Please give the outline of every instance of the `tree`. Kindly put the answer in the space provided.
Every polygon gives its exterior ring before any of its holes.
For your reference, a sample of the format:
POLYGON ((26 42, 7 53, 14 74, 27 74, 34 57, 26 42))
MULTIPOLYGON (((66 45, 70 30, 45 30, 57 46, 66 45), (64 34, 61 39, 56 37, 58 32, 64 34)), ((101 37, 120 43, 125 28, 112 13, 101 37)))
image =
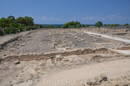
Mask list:
POLYGON ((20 24, 24 24, 24 18, 22 17, 18 17, 16 20, 16 22, 20 24))
POLYGON ((103 25, 101 21, 97 21, 99 22, 96 22, 94 26, 96 27, 100 27, 99 28, 103 25))
POLYGON ((63 26, 63 28, 80 28, 81 27, 81 23, 77 21, 70 21, 72 22, 65 23, 63 26))
POLYGON ((108 24, 104 24, 104 26, 108 26, 108 24))
POLYGON ((85 27, 90 27, 90 25, 85 25, 85 27))
POLYGON ((15 22, 15 17, 10 15, 10 17, 9 15, 7 19, 9 19, 11 23, 15 22))
POLYGON ((125 28, 129 28, 129 24, 127 23, 123 25, 127 27, 125 28))
POLYGON ((62 28, 62 26, 58 25, 59 26, 55 26, 55 28, 62 28))
POLYGON ((47 26, 43 26, 43 28, 54 28, 56 26, 52 25, 45 25, 47 26))
POLYGON ((35 26, 37 28, 42 28, 42 25, 40 24, 36 24, 32 25, 35 26))
POLYGON ((4 31, 3 33, 2 29, 0 29, 0 35, 4 35, 4 31))
POLYGON ((18 17, 16 20, 17 23, 26 25, 27 26, 32 26, 34 24, 33 19, 34 18, 26 16, 24 17, 18 17))
POLYGON ((10 22, 10 20, 5 18, 1 18, 0 21, 0 26, 4 28, 4 27, 8 27, 10 22))
POLYGON ((30 26, 32 26, 34 24, 33 20, 35 20, 31 17, 26 16, 25 15, 24 20, 25 25, 30 26))
POLYGON ((14 27, 18 28, 19 26, 19 24, 15 22, 10 24, 9 23, 9 27, 14 27))
POLYGON ((81 27, 85 27, 84 23, 83 25, 82 23, 81 27))
POLYGON ((121 24, 112 24, 109 26, 114 27, 115 26, 116 27, 120 25, 121 24))

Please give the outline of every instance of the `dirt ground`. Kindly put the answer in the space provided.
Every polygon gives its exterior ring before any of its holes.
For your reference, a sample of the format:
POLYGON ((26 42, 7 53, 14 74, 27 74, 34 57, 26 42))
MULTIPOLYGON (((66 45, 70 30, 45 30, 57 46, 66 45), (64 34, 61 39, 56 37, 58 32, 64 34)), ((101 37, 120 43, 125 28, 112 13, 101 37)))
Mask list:
MULTIPOLYGON (((115 80, 117 84, 109 85, 110 86, 116 86, 120 82, 116 79, 118 78, 122 79, 122 77, 126 77, 127 82, 122 81, 123 85, 119 84, 119 86, 127 86, 130 82, 130 56, 121 55, 121 54, 111 51, 111 49, 117 49, 124 50, 124 48, 129 51, 130 44, 128 43, 123 42, 114 40, 107 39, 99 36, 93 35, 88 34, 83 32, 83 30, 107 35, 117 37, 124 39, 130 39, 130 32, 123 29, 119 30, 99 28, 82 28, 78 29, 43 29, 33 30, 29 32, 25 32, 13 35, 9 35, 1 37, 0 38, 0 73, 0 86, 90 86, 87 84, 89 79, 95 78, 96 76, 100 76, 100 74, 104 74, 106 75, 108 79, 105 83, 109 84, 115 80), (76 84, 79 83, 80 81, 80 84, 76 84)), ((109 86, 107 85, 103 85, 100 81, 100 85, 90 85, 93 86, 109 86)))

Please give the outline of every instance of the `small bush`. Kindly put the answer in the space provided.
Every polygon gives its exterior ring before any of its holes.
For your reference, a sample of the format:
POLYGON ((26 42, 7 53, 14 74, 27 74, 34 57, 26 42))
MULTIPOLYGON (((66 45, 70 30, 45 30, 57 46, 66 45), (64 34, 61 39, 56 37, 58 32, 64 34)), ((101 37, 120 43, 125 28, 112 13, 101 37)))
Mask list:
POLYGON ((81 27, 85 27, 84 23, 83 25, 82 23, 81 27))
POLYGON ((5 34, 14 34, 18 32, 16 28, 14 27, 5 27, 4 30, 5 30, 5 34))
POLYGON ((62 26, 55 26, 55 28, 62 28, 62 26))
POLYGON ((37 29, 37 26, 31 26, 30 28, 33 30, 37 29))
POLYGON ((31 30, 31 26, 27 26, 26 29, 27 31, 31 30))
POLYGON ((52 25, 45 25, 47 26, 43 26, 43 28, 54 28, 56 26, 52 25))
POLYGON ((37 28, 42 28, 42 25, 40 24, 36 24, 32 25, 35 26, 37 28))
POLYGON ((94 26, 97 27, 101 28, 100 27, 104 24, 100 21, 96 22, 94 26))
POLYGON ((85 25, 85 27, 90 27, 90 25, 85 25))
POLYGON ((3 33, 2 29, 0 29, 0 35, 4 35, 4 31, 3 33))
POLYGON ((81 26, 80 22, 76 21, 70 21, 72 22, 65 23, 63 26, 63 28, 80 28, 81 26))

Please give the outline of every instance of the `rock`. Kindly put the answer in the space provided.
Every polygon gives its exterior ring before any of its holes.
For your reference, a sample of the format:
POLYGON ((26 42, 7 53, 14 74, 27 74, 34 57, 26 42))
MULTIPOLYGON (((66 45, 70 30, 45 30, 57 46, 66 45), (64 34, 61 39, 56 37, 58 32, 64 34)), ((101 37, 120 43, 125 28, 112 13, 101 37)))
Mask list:
POLYGON ((21 46, 25 46, 26 44, 27 43, 22 43, 21 46))
POLYGON ((20 64, 20 62, 21 61, 17 60, 13 62, 15 65, 20 64))
POLYGON ((94 58, 97 57, 103 57, 101 55, 95 54, 91 56, 94 58))
POLYGON ((0 57, 0 62, 1 64, 2 60, 0 57))
POLYGON ((94 79, 89 79, 87 82, 88 85, 93 86, 95 84, 96 80, 94 79))
POLYGON ((68 58, 64 58, 63 57, 62 61, 66 62, 70 60, 68 58))
POLYGON ((62 60, 62 56, 60 55, 59 55, 54 56, 56 57, 56 61, 61 61, 62 60))
POLYGON ((2 45, 1 47, 0 45, 0 49, 3 49, 2 45))
POLYGON ((70 50, 70 47, 66 47, 66 50, 70 50))
POLYGON ((5 56, 7 56, 7 54, 2 55, 5 56))
POLYGON ((101 35, 98 35, 98 37, 101 37, 101 35))
POLYGON ((101 74, 100 76, 102 80, 100 81, 107 81, 107 76, 105 74, 101 74))
POLYGON ((45 60, 44 62, 42 62, 38 65, 41 66, 45 66, 46 64, 45 60))
POLYGON ((46 62, 47 67, 53 67, 55 65, 53 64, 51 59, 48 59, 46 62))
POLYGON ((103 79, 99 77, 95 77, 95 79, 98 83, 99 82, 103 79))
POLYGON ((56 66, 60 66, 59 67, 64 65, 64 63, 59 61, 60 62, 56 62, 56 66))

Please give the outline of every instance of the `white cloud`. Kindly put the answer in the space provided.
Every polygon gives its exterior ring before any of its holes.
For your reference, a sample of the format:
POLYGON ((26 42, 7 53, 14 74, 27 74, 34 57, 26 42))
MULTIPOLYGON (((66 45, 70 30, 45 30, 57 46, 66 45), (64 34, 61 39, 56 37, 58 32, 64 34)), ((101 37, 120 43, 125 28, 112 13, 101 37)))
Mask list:
POLYGON ((42 16, 42 20, 46 20, 48 19, 44 16, 43 18, 42 16))
POLYGON ((63 19, 55 18, 55 20, 60 21, 58 20, 62 20, 63 19))
POLYGON ((47 20, 55 20, 53 19, 55 18, 51 17, 47 20))
POLYGON ((115 18, 117 20, 122 19, 126 19, 126 17, 122 16, 119 14, 115 15, 117 14, 114 14, 110 15, 105 18, 113 20, 112 19, 114 20, 115 18))
POLYGON ((82 20, 92 20, 96 18, 93 17, 83 17, 82 20))
POLYGON ((40 18, 43 20, 50 21, 56 20, 55 21, 63 20, 59 18, 49 17, 49 18, 44 16, 45 17, 40 18))
POLYGON ((81 18, 81 20, 116 20, 129 19, 129 18, 125 16, 121 16, 120 14, 114 14, 106 16, 103 17, 99 16, 91 17, 93 16, 89 17, 89 16, 81 18))

